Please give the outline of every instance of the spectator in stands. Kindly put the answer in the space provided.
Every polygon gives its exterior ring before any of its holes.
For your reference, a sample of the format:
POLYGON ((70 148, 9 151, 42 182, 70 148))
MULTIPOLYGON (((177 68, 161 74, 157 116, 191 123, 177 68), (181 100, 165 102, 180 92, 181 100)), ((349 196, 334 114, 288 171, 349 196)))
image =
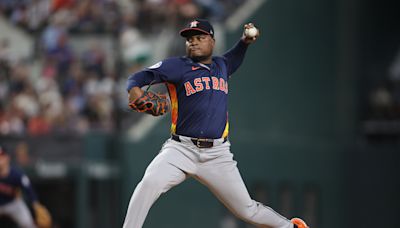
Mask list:
POLYGON ((29 31, 33 32, 37 32, 43 29, 50 14, 50 0, 32 0, 27 10, 26 15, 27 13, 26 18, 27 22, 26 23, 29 31))
MULTIPOLYGON (((118 105, 124 92, 118 93, 116 87, 123 81, 114 75, 122 75, 125 66, 131 72, 141 68, 151 60, 154 54, 153 49, 149 42, 149 37, 169 29, 175 30, 177 26, 181 27, 183 21, 206 14, 212 15, 206 6, 216 3, 215 8, 226 8, 224 5, 243 0, 154 0, 132 1, 97 0, 0 0, 0 14, 4 16, 11 22, 33 33, 35 50, 26 62, 14 58, 10 49, 10 43, 7 39, 0 42, 0 135, 33 135, 55 133, 85 133, 93 126, 100 130, 109 130, 115 128, 114 113, 123 109, 118 105), (106 57, 110 54, 100 45, 94 44, 87 50, 74 50, 70 39, 73 32, 86 34, 101 33, 109 34, 119 42, 120 54, 115 61, 117 68, 110 70, 106 57), (119 73, 107 73, 115 71, 119 73)), ((173 41, 170 49, 175 50, 173 41)), ((225 15, 221 11, 217 16, 225 15)))
POLYGON ((73 7, 74 3, 77 0, 52 0, 51 3, 50 9, 53 13, 59 10, 64 9, 69 9, 73 7))
POLYGON ((9 79, 10 76, 9 76, 11 68, 11 64, 14 62, 14 58, 10 49, 10 44, 8 39, 6 38, 5 38, 0 41, 0 80, 5 79, 9 79))
POLYGON ((105 64, 106 56, 103 49, 102 48, 100 44, 95 41, 92 41, 90 46, 87 50, 83 52, 81 59, 82 65, 85 71, 89 72, 93 72, 97 75, 99 79, 103 78, 105 75, 105 64))

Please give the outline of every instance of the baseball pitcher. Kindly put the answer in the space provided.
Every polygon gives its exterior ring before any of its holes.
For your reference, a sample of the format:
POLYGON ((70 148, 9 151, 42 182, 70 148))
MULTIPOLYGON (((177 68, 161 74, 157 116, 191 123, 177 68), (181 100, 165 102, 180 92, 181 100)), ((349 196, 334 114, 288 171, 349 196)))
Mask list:
POLYGON ((230 150, 230 141, 228 140, 229 126, 227 105, 229 88, 228 84, 231 76, 240 66, 244 58, 248 46, 256 41, 260 33, 251 23, 244 25, 244 31, 241 38, 234 47, 221 56, 212 56, 215 43, 213 26, 207 21, 202 19, 197 19, 190 22, 179 34, 186 39, 186 56, 166 59, 130 76, 127 82, 127 90, 129 94, 129 105, 132 110, 158 116, 171 111, 172 120, 171 131, 171 137, 166 141, 158 154, 147 168, 141 181, 137 186, 130 200, 123 228, 141 228, 150 208, 160 195, 182 182, 187 178, 192 177, 208 187, 215 195, 234 215, 251 224, 261 227, 284 228, 308 228, 305 222, 297 218, 289 220, 268 207, 251 199, 237 167, 236 163, 230 150), (142 91, 141 87, 155 83, 166 83, 168 89, 170 102, 166 96, 147 91, 142 91))

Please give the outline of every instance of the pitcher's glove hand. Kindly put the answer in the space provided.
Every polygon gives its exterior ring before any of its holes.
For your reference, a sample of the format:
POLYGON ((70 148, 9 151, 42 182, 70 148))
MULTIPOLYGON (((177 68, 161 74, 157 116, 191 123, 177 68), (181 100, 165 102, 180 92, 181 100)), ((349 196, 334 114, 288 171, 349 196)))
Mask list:
POLYGON ((166 95, 162 94, 156 94, 150 91, 144 91, 143 95, 129 103, 129 107, 133 110, 137 111, 138 112, 144 112, 150 114, 154 116, 158 116, 163 115, 168 112, 170 108, 169 101, 166 95))
POLYGON ((39 203, 35 202, 33 205, 33 209, 35 214, 35 221, 38 227, 39 228, 51 228, 52 226, 52 219, 50 214, 46 207, 39 203))

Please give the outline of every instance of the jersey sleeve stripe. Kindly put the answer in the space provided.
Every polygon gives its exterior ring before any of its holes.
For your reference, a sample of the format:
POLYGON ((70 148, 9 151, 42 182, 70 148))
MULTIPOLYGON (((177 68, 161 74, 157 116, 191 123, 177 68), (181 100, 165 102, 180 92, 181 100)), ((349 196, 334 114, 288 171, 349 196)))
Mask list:
POLYGON ((167 83, 167 85, 170 97, 171 103, 171 133, 176 133, 176 126, 178 118, 178 101, 176 89, 175 85, 171 83, 167 83))

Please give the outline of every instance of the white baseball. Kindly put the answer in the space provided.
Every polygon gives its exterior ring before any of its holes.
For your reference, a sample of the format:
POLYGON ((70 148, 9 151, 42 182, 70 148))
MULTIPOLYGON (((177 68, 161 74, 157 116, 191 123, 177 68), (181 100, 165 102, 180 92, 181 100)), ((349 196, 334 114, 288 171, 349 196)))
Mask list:
POLYGON ((252 27, 245 29, 245 33, 246 37, 251 37, 249 38, 254 37, 256 36, 258 32, 257 28, 253 27, 252 27))

